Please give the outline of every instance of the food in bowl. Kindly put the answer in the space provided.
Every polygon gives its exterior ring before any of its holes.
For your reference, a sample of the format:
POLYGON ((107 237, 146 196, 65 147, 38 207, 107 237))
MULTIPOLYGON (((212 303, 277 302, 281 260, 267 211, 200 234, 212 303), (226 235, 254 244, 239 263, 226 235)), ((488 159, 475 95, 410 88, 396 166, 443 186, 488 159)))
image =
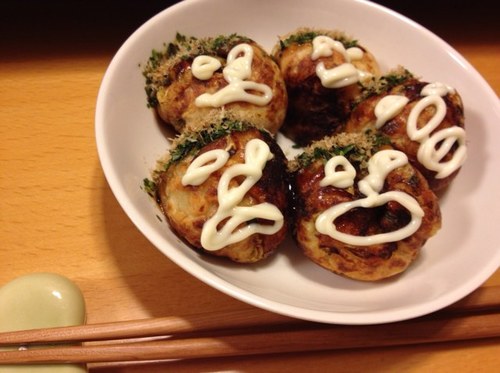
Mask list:
POLYGON ((403 67, 380 77, 378 64, 372 54, 341 32, 302 28, 281 38, 272 55, 277 64, 256 42, 236 34, 200 39, 180 35, 159 54, 154 52, 144 72, 149 103, 163 119, 179 132, 167 156, 153 175, 154 194, 173 231, 196 250, 242 263, 256 263, 275 253, 286 236, 288 223, 298 245, 309 259, 333 272, 356 280, 375 281, 394 276, 406 270, 416 258, 425 242, 439 230, 441 223, 439 200, 435 193, 446 188, 464 163, 466 154, 463 109, 460 97, 456 91, 441 83, 421 82, 403 67), (289 163, 276 140, 276 132, 280 129, 301 145, 307 145, 302 154, 289 163), (296 213, 288 214, 291 205, 296 213))
POLYGON ((412 164, 424 175, 435 192, 440 192, 447 188, 460 170, 466 159, 466 135, 464 127, 464 110, 461 97, 454 88, 439 82, 430 83, 422 81, 406 70, 399 68, 380 78, 376 79, 363 88, 364 92, 362 100, 356 105, 345 125, 345 132, 355 132, 376 131, 389 138, 393 147, 404 152, 412 164))
POLYGON ((292 164, 294 190, 296 194, 294 233, 295 239, 306 256, 321 266, 333 272, 355 280, 372 281, 384 279, 402 272, 414 261, 424 243, 440 229, 441 217, 438 199, 429 187, 425 178, 409 163, 406 154, 394 149, 378 136, 359 133, 342 133, 313 142, 292 164))
POLYGON ((153 51, 143 71, 146 81, 146 90, 149 106, 153 107, 162 119, 180 133, 192 123, 199 125, 216 114, 225 113, 233 118, 250 121, 256 126, 266 129, 275 134, 283 124, 287 107, 287 93, 284 81, 276 63, 259 44, 247 37, 235 34, 204 38, 198 38, 182 35, 178 33, 175 40, 166 45, 163 51, 153 51))
POLYGON ((359 97, 361 93, 361 83, 380 74, 379 66, 373 54, 369 51, 356 40, 340 31, 306 28, 301 28, 280 37, 272 52, 273 58, 277 61, 287 86, 289 101, 286 119, 281 132, 300 145, 306 145, 313 141, 340 131, 349 115, 353 104, 359 97))
POLYGON ((286 171, 286 159, 281 149, 268 131, 258 128, 249 122, 243 122, 235 119, 221 118, 199 128, 195 131, 186 131, 176 139, 167 157, 155 175, 156 194, 160 205, 173 230, 194 248, 206 253, 227 258, 240 263, 253 263, 263 260, 276 251, 280 243, 284 240, 287 230, 286 218, 288 206, 288 183, 286 171))

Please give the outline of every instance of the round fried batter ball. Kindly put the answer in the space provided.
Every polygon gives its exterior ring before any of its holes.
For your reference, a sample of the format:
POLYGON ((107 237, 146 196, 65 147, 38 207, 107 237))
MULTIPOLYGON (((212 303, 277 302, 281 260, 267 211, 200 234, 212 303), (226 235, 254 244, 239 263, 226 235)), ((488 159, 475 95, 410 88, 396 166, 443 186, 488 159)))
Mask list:
MULTIPOLYGON (((316 228, 316 219, 326 210, 341 203, 355 201, 365 197, 358 187, 358 183, 367 173, 367 162, 373 154, 388 147, 378 145, 379 139, 361 134, 347 134, 343 133, 314 143, 299 158, 295 166, 293 182, 296 198, 294 235, 299 246, 307 257, 321 266, 337 274, 353 279, 365 281, 375 281, 390 277, 402 272, 413 262, 426 240, 437 232, 441 224, 441 215, 437 197, 430 189, 424 177, 408 163, 390 172, 387 177, 380 192, 399 191, 406 193, 417 201, 424 213, 420 227, 413 234, 399 241, 358 246, 340 241, 329 234, 320 233, 316 228), (351 187, 341 188, 330 185, 323 186, 319 183, 325 176, 325 164, 332 156, 343 154, 355 168, 356 172, 355 182, 351 187)), ((404 227, 411 221, 410 211, 394 199, 380 206, 371 208, 354 207, 333 220, 337 230, 343 233, 355 236, 371 236, 395 231, 404 227)))
MULTIPOLYGON (((192 123, 199 125, 207 124, 207 119, 215 116, 228 115, 237 119, 249 121, 259 128, 264 128, 274 135, 282 125, 285 117, 287 105, 287 94, 285 84, 278 67, 276 63, 262 47, 254 41, 246 37, 234 34, 226 36, 203 38, 186 37, 178 34, 175 41, 169 44, 162 53, 154 51, 143 72, 146 78, 146 89, 149 105, 155 108, 159 116, 179 133, 192 123), (227 64, 228 55, 233 48, 242 44, 246 44, 252 47, 253 55, 251 66, 251 75, 245 80, 267 85, 272 93, 272 99, 266 104, 257 104, 241 101, 231 102, 221 106, 201 106, 195 103, 196 98, 205 93, 212 94, 229 85, 222 72, 227 64), (192 67, 194 59, 200 56, 207 56, 215 58, 220 65, 211 76, 204 78, 198 78, 194 76, 192 67)), ((261 96, 263 93, 250 91, 246 92, 261 96)))
POLYGON ((352 103, 357 99, 360 93, 360 86, 356 82, 341 88, 325 88, 316 74, 316 66, 322 62, 327 70, 348 63, 352 64, 360 73, 360 79, 364 80, 363 76, 368 77, 380 75, 378 64, 373 55, 365 48, 341 32, 328 30, 301 28, 293 32, 281 37, 279 42, 273 49, 272 56, 277 61, 284 78, 287 87, 289 101, 287 115, 282 129, 283 133, 300 145, 306 145, 314 140, 318 140, 341 129, 350 112, 352 103), (332 56, 312 59, 313 41, 318 36, 326 36, 341 43, 345 51, 356 50, 359 55, 351 58, 349 53, 344 53, 334 50, 332 56))
MULTIPOLYGON (((367 98, 360 101, 353 111, 345 127, 345 132, 370 132, 379 131, 381 135, 387 137, 394 148, 403 152, 407 155, 411 164, 419 170, 427 180, 433 192, 439 192, 445 189, 449 185, 459 172, 460 168, 445 177, 437 177, 437 172, 428 168, 419 161, 417 154, 422 143, 410 139, 407 130, 408 119, 413 108, 425 97, 422 93, 422 89, 430 83, 417 80, 410 72, 399 69, 379 79, 370 91, 366 93, 367 98), (398 114, 391 119, 386 121, 378 130, 376 126, 375 108, 382 99, 388 95, 403 96, 409 100, 398 114)), ((430 134, 434 134, 443 129, 455 127, 464 128, 464 110, 461 97, 454 89, 451 89, 442 97, 446 106, 446 114, 444 118, 430 134)), ((436 114, 436 107, 432 105, 422 111, 418 117, 417 128, 422 128, 436 114)), ((441 162, 448 162, 454 155, 458 148, 458 142, 455 141, 448 153, 442 158, 441 162)))
MULTIPOLYGON (((166 170, 160 172, 156 179, 158 201, 173 231, 196 249, 216 256, 225 257, 240 263, 251 263, 263 260, 275 251, 286 235, 287 227, 285 221, 279 230, 273 234, 255 233, 242 240, 227 245, 217 250, 207 250, 203 247, 201 238, 204 225, 216 212, 219 206, 217 188, 223 173, 232 166, 245 163, 245 146, 253 139, 260 139, 268 145, 272 156, 265 164, 261 177, 246 193, 238 206, 253 206, 263 203, 269 203, 277 207, 283 216, 286 216, 288 201, 289 186, 286 171, 286 159, 281 149, 269 133, 246 123, 224 119, 221 123, 207 127, 196 133, 185 133, 177 141, 170 153, 170 158, 166 164, 166 170), (229 158, 223 166, 210 174, 206 180, 199 185, 183 185, 182 179, 193 160, 202 154, 215 149, 223 149, 229 153, 229 158)), ((254 218, 239 225, 236 230, 243 229, 253 223, 272 224, 264 218, 254 218)), ((237 175, 230 180, 229 189, 234 188, 244 182, 244 176, 237 175)), ((220 226, 226 223, 222 220, 220 226)))

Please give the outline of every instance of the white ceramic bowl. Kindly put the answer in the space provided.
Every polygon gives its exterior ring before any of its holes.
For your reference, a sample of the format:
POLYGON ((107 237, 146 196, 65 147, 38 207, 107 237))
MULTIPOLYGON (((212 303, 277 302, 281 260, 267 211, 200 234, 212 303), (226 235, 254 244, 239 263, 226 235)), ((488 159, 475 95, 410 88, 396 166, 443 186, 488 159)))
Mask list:
POLYGON ((500 199, 495 195, 500 189, 499 165, 500 147, 496 142, 500 136, 500 107, 498 98, 476 70, 460 55, 441 39, 412 21, 392 11, 372 3, 347 0, 188 0, 171 7, 155 16, 134 32, 118 51, 105 74, 98 96, 96 114, 96 140, 103 170, 116 198, 135 225, 162 253, 194 276, 225 293, 258 307, 297 318, 328 323, 353 324, 371 324, 397 321, 424 315, 451 304, 476 289, 498 268, 500 261, 500 247, 497 234, 500 220, 500 199), (425 245, 419 258, 401 277, 376 283, 364 283, 342 278, 319 267, 305 258, 289 239, 278 254, 261 264, 244 266, 201 256, 186 246, 171 232, 164 219, 159 221, 160 212, 141 187, 143 178, 149 177, 156 160, 166 153, 170 144, 161 126, 147 107, 141 70, 153 49, 162 49, 164 43, 172 40, 177 32, 198 37, 237 33, 248 36, 270 50, 278 37, 301 26, 341 29, 356 38, 378 58, 384 71, 401 64, 427 81, 440 81, 457 88, 465 104, 469 152, 468 161, 442 201, 443 226, 440 232, 425 245))

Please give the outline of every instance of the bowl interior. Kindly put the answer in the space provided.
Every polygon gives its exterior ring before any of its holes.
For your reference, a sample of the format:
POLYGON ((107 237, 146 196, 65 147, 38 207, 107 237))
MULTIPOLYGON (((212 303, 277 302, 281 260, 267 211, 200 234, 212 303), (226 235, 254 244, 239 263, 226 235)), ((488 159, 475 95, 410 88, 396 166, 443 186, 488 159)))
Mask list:
MULTIPOLYGON (((368 324, 397 321, 422 315, 444 307, 473 291, 497 269, 500 262, 500 253, 495 234, 495 226, 500 219, 500 200, 494 197, 500 183, 495 164, 499 158, 499 149, 493 142, 499 136, 500 111, 497 97, 475 69, 446 43, 430 32, 404 17, 378 5, 364 1, 292 0, 263 1, 259 0, 189 0, 177 4, 152 18, 131 35, 114 57, 104 77, 98 97, 96 113, 96 138, 101 164, 114 194, 126 213, 138 228, 158 249, 183 268, 206 283, 236 298, 262 308, 298 318, 329 323, 368 324), (169 133, 146 105, 142 69, 153 49, 160 49, 175 36, 176 32, 199 37, 238 32, 253 39, 270 51, 279 36, 302 26, 343 30, 354 37, 374 54, 385 71, 401 64, 424 80, 445 82, 458 90, 464 100, 469 151, 468 161, 451 187, 442 198, 443 228, 425 245, 419 258, 403 275, 393 279, 375 283, 364 283, 342 278, 319 267, 303 257, 291 239, 286 241, 277 255, 259 265, 244 266, 201 256, 184 245, 171 231, 154 203, 141 188, 143 179, 149 177, 157 159, 163 156, 169 147, 169 133)), ((289 146, 280 136, 282 146, 289 146)))

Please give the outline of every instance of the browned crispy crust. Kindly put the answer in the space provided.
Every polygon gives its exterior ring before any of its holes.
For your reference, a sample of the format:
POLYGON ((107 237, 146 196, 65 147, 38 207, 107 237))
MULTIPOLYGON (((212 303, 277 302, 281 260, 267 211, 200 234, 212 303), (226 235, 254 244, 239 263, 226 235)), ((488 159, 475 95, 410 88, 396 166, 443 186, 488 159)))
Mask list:
MULTIPOLYGON (((415 167, 424 175, 433 191, 438 192, 444 190, 458 174, 459 170, 444 178, 437 179, 435 171, 429 170, 418 161, 417 156, 419 143, 411 140, 407 134, 406 124, 411 110, 423 96, 420 95, 421 90, 428 83, 412 78, 380 94, 372 96, 360 102, 353 111, 345 127, 345 132, 355 132, 376 131, 374 124, 376 120, 374 110, 377 103, 387 95, 402 95, 407 97, 410 101, 396 117, 388 121, 379 129, 380 133, 389 138, 393 147, 405 153, 414 167, 415 167)), ((454 92, 443 97, 447 108, 446 116, 441 123, 432 133, 436 132, 442 129, 456 126, 464 128, 464 111, 461 98, 458 93, 454 92)), ((425 109, 419 117, 418 124, 419 128, 433 116, 436 109, 432 106, 425 109)), ((452 158, 457 147, 456 143, 443 159, 443 163, 452 158)))
POLYGON ((278 132, 284 121, 288 100, 285 84, 278 67, 276 63, 260 45, 247 38, 224 49, 214 51, 210 54, 219 59, 223 66, 208 80, 200 80, 193 76, 191 68, 195 55, 191 55, 186 58, 176 58, 174 64, 170 63, 157 69, 164 75, 164 83, 156 87, 157 111, 160 117, 167 123, 174 127, 176 131, 181 132, 191 123, 207 123, 212 118, 223 113, 238 119, 250 121, 257 127, 264 128, 273 134, 278 132), (273 94, 272 100, 265 106, 259 106, 244 102, 235 102, 217 108, 196 106, 194 102, 197 97, 204 93, 214 93, 228 85, 221 71, 225 67, 227 55, 230 48, 244 41, 253 47, 254 53, 252 64, 252 73, 249 80, 268 85, 271 89, 273 94))
MULTIPOLYGON (((336 51, 329 57, 322 57, 317 60, 311 60, 312 46, 312 41, 301 43, 280 44, 274 47, 272 55, 278 63, 287 86, 289 100, 287 115, 281 131, 300 145, 306 145, 313 141, 340 131, 351 110, 352 103, 360 97, 361 89, 357 83, 343 88, 331 89, 323 87, 315 71, 316 65, 320 62, 324 62, 326 68, 330 69, 340 65, 346 61, 342 54, 336 51)), ((357 68, 379 76, 379 67, 373 55, 365 48, 359 45, 357 46, 364 51, 363 59, 352 62, 357 68)), ((309 32, 330 36, 336 40, 339 39, 343 40, 347 38, 345 34, 335 31, 306 29, 302 28, 280 38, 281 43, 292 35, 300 33, 309 32)))
MULTIPOLYGON (((210 217, 214 215, 218 207, 217 190, 217 184, 223 172, 232 165, 239 163, 244 163, 244 149, 247 142, 255 138, 263 140, 269 145, 274 157, 268 161, 264 169, 262 178, 247 193, 240 205, 253 205, 265 202, 275 204, 286 217, 288 195, 288 181, 285 173, 286 161, 282 151, 269 134, 255 129, 250 129, 242 132, 234 132, 203 147, 195 154, 188 155, 181 160, 170 165, 167 170, 159 174, 157 191, 162 209, 173 231, 196 249, 217 256, 226 257, 236 262, 245 263, 252 263, 262 260, 272 254, 283 240, 287 231, 286 224, 274 235, 255 234, 237 243, 232 244, 216 251, 207 251, 202 248, 200 240, 203 225, 210 217), (183 186, 181 180, 188 166, 196 156, 212 149, 226 149, 232 154, 226 165, 214 173, 202 184, 198 186, 183 186)), ((233 185, 238 181, 232 180, 233 185)))
MULTIPOLYGON (((316 160, 306 167, 300 168, 294 175, 294 188, 296 195, 294 235, 299 246, 306 256, 321 266, 333 272, 356 280, 375 281, 390 277, 403 272, 415 259, 426 240, 437 232, 441 224, 441 216, 437 197, 429 188, 426 180, 415 168, 408 164, 393 171, 389 174, 382 191, 396 190, 404 192, 414 197, 419 203, 425 213, 421 226, 413 235, 401 241, 368 246, 353 246, 319 233, 315 228, 315 221, 319 214, 334 205, 364 197, 357 188, 357 179, 354 187, 341 189, 330 186, 322 187, 318 184, 324 176, 324 161, 316 160)), ((383 206, 371 209, 354 209, 339 217, 335 222, 339 230, 345 233, 362 236, 393 231, 405 226, 411 220, 408 211, 397 202, 392 201, 383 206)))

